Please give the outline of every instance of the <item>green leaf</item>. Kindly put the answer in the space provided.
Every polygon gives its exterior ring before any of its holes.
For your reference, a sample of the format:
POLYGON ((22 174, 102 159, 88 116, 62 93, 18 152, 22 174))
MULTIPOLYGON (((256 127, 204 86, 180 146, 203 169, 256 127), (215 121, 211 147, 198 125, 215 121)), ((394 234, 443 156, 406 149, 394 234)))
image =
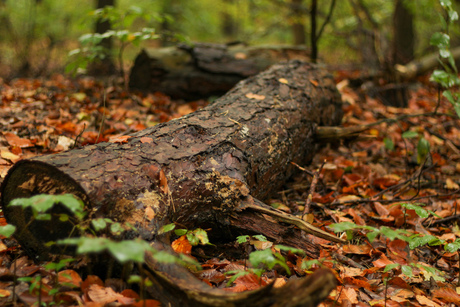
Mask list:
POLYGON ((107 243, 107 247, 110 253, 122 264, 131 261, 139 263, 143 263, 146 250, 147 251, 153 251, 149 244, 145 241, 137 239, 139 240, 126 240, 118 242, 110 241, 112 242, 107 243))
POLYGON ((423 236, 418 236, 414 237, 409 240, 409 247, 410 249, 414 249, 420 246, 422 246, 428 244, 431 246, 440 245, 444 242, 438 238, 432 235, 425 235, 423 236))
POLYGON ((426 218, 430 215, 429 211, 428 211, 420 206, 416 205, 417 204, 404 203, 400 203, 401 206, 405 208, 410 210, 414 210, 417 215, 422 218, 426 218))
POLYGON ((277 260, 270 249, 264 249, 266 250, 256 251, 252 252, 249 256, 249 261, 254 267, 258 267, 260 264, 264 264, 269 267, 270 267, 275 264, 277 260))
POLYGON ((366 234, 366 236, 369 240, 372 243, 375 239, 380 233, 380 231, 376 229, 376 230, 370 232, 366 234))
POLYGON ((142 281, 142 277, 138 275, 130 275, 128 278, 127 282, 130 284, 135 283, 141 283, 142 281))
POLYGON ((298 254, 303 255, 306 253, 301 249, 295 248, 283 245, 275 245, 274 247, 277 249, 282 250, 280 251, 290 252, 294 254, 298 254))
POLYGON ((125 231, 125 230, 120 223, 113 223, 110 227, 110 229, 111 233, 117 235, 125 231))
POLYGON ((418 133, 414 131, 412 131, 408 130, 410 131, 405 131, 402 135, 402 137, 407 139, 414 138, 418 137, 418 133))
POLYGON ((192 232, 194 236, 198 239, 199 243, 203 244, 201 245, 206 245, 210 244, 208 236, 206 231, 200 228, 197 228, 192 232))
POLYGON ((91 222, 95 230, 98 231, 105 229, 107 226, 107 224, 104 218, 96 218, 98 219, 93 219, 91 222))
POLYGON ((443 70, 434 70, 430 78, 430 80, 439 84, 446 88, 452 87, 460 82, 458 76, 454 75, 456 74, 449 73, 443 70))
POLYGON ((238 278, 247 275, 251 273, 250 271, 245 271, 242 270, 238 271, 230 271, 225 273, 228 274, 235 274, 228 280, 227 285, 228 286, 229 286, 238 278))
POLYGON ((176 225, 173 223, 165 225, 164 225, 160 228, 159 233, 159 234, 163 234, 171 231, 174 230, 174 229, 176 225))
POLYGON ((417 162, 418 164, 422 164, 428 156, 428 155, 430 151, 430 145, 428 141, 424 138, 422 137, 419 141, 417 147, 417 162))
POLYGON ((181 236, 186 234, 188 231, 187 229, 177 229, 174 231, 177 236, 181 236))
POLYGON ((266 237, 263 235, 255 235, 251 237, 255 239, 256 239, 262 242, 264 242, 268 241, 266 237))
POLYGON ((460 248, 460 240, 458 239, 455 240, 455 241, 444 246, 444 249, 449 252, 452 253, 453 253, 459 250, 460 248))
POLYGON ((405 275, 409 277, 412 277, 413 276, 413 272, 411 267, 406 265, 402 265, 401 268, 401 272, 405 275))
POLYGON ((1 226, 0 227, 0 235, 5 237, 8 238, 13 235, 14 231, 15 233, 16 227, 14 225, 8 224, 7 225, 1 226))
POLYGON ((179 262, 179 258, 178 258, 173 255, 172 255, 165 251, 156 251, 153 255, 154 259, 162 263, 175 263, 179 262))
POLYGON ((394 143, 391 139, 387 138, 384 138, 383 140, 385 148, 390 151, 393 151, 395 147, 394 143))
POLYGON ((249 235, 244 235, 242 236, 238 236, 237 239, 237 243, 241 244, 245 243, 249 241, 250 237, 249 235))
POLYGON ((356 224, 351 222, 343 222, 339 223, 335 223, 328 226, 330 228, 335 232, 343 232, 349 230, 353 230, 358 228, 360 227, 356 224))
POLYGON ((436 46, 440 49, 448 49, 450 45, 450 39, 449 35, 446 34, 441 32, 437 32, 433 34, 430 40, 430 44, 434 46, 436 46))
POLYGON ((311 268, 314 265, 322 266, 322 263, 316 259, 312 259, 314 260, 302 261, 301 268, 303 270, 307 270, 311 268))
POLYGON ((383 272, 387 272, 399 267, 401 265, 397 263, 392 263, 394 264, 390 264, 386 265, 383 271, 383 272))

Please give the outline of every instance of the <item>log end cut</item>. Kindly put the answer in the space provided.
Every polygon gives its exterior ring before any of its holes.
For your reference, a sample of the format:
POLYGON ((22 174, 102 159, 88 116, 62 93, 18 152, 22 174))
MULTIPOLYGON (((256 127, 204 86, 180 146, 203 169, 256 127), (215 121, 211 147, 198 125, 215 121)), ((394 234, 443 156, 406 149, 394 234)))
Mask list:
POLYGON ((71 233, 74 227, 71 221, 62 222, 59 218, 60 214, 65 213, 72 217, 72 213, 62 205, 58 204, 54 206, 48 211, 51 215, 51 220, 42 221, 38 220, 34 220, 32 210, 23 208, 19 206, 9 206, 11 201, 18 198, 28 198, 40 194, 48 194, 57 195, 69 193, 79 197, 87 206, 89 203, 87 195, 78 183, 66 174, 53 166, 44 162, 23 160, 15 164, 8 173, 1 187, 1 204, 6 220, 11 224, 15 225, 18 229, 15 236, 27 253, 36 257, 36 260, 47 259, 50 253, 63 253, 56 247, 49 247, 44 243, 68 237, 71 233))

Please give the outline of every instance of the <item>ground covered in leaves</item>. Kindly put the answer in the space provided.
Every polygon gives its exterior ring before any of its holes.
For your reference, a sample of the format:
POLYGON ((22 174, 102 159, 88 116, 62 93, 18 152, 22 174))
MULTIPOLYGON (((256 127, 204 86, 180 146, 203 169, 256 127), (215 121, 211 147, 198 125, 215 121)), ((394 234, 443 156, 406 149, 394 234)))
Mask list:
MULTIPOLYGON (((210 285, 232 291, 252 290, 272 282, 281 287, 289 278, 303 277, 320 267, 330 267, 336 274, 339 284, 322 306, 441 306, 460 305, 459 264, 460 232, 457 213, 460 177, 460 135, 459 122, 449 102, 438 100, 438 90, 424 78, 410 88, 409 108, 405 109, 384 106, 378 97, 370 97, 363 89, 350 87, 351 72, 338 72, 337 84, 344 101, 344 127, 366 125, 367 130, 357 137, 325 145, 310 165, 298 165, 299 174, 269 201, 271 205, 292 214, 300 215, 316 226, 349 239, 349 245, 340 245, 314 238, 322 247, 320 259, 310 259, 299 254, 280 252, 273 243, 256 236, 225 245, 192 247, 186 235, 179 236, 173 243, 174 250, 195 257, 202 265, 203 270, 197 273, 197 277, 210 285), (272 269, 264 269, 260 277, 252 273, 240 276, 229 283, 233 271, 248 271, 252 251, 268 249, 283 255, 282 261, 272 269)), ((14 162, 39 155, 50 154, 103 141, 122 142, 125 135, 186 114, 206 105, 207 101, 173 101, 161 93, 143 94, 129 93, 116 86, 105 87, 91 78, 73 80, 57 75, 47 80, 17 80, 1 84, 0 127, 0 183, 14 162)), ((51 264, 34 264, 23 252, 13 239, 2 238, 0 242, 0 305, 29 305, 40 302, 61 301, 60 305, 75 305, 102 306, 106 304, 130 306, 155 306, 159 303, 152 298, 141 300, 142 291, 116 276, 96 276, 75 267, 55 267, 51 264)), ((6 221, 0 217, 0 226, 6 221)))

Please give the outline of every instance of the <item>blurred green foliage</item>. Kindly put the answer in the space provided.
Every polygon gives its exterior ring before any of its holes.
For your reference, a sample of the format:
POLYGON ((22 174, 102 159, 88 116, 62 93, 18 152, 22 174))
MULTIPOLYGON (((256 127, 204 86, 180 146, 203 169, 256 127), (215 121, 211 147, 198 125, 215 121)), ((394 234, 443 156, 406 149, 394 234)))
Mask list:
MULTIPOLYGON (((293 44, 292 24, 296 21, 290 5, 292 0, 138 0, 135 4, 146 12, 155 15, 172 17, 165 20, 133 20, 130 31, 137 31, 145 27, 156 29, 157 33, 168 31, 187 37, 192 41, 223 43, 236 40, 251 44, 293 44), (222 31, 224 14, 230 17, 234 30, 231 37, 225 36, 222 31)), ((0 29, 0 70, 3 76, 11 74, 27 64, 32 65, 32 71, 39 71, 41 67, 45 73, 62 70, 68 60, 67 55, 69 51, 78 47, 78 37, 93 30, 95 21, 87 16, 95 9, 95 1, 47 0, 2 0, 0 4, 0 20, 3 25, 0 29)), ((320 57, 323 61, 333 63, 345 63, 358 62, 362 60, 359 50, 362 46, 362 32, 372 33, 375 38, 374 46, 380 58, 385 58, 391 45, 393 12, 395 1, 381 0, 343 0, 337 2, 333 16, 320 41, 320 57)), ((415 28, 417 32, 416 57, 435 50, 429 43, 432 33, 442 29, 439 16, 442 11, 438 0, 408 0, 404 2, 415 15, 415 28)), ((326 0, 319 3, 319 22, 322 23, 331 2, 326 0)), ((303 7, 305 14, 303 21, 308 36, 309 30, 308 10, 311 0, 303 0, 303 7)), ((117 0, 116 5, 121 11, 126 10, 133 4, 129 0, 117 0)), ((131 61, 138 50, 128 48, 124 56, 131 61)), ((458 24, 450 27, 450 37, 459 37, 458 24)), ((159 42, 151 41, 146 46, 158 46, 159 42)), ((454 46, 460 43, 452 39, 451 45, 454 46)))

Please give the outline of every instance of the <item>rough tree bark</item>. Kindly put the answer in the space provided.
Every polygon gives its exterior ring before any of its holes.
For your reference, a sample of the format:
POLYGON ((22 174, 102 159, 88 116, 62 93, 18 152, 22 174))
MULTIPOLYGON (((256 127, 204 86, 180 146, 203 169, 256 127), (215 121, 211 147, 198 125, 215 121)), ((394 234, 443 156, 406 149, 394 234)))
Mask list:
POLYGON ((191 100, 223 95, 240 81, 256 74, 266 69, 270 66, 282 60, 290 60, 295 59, 308 60, 308 55, 305 47, 299 46, 264 46, 248 47, 240 45, 231 46, 220 44, 209 44, 197 43, 192 46, 182 44, 175 47, 162 48, 143 50, 136 58, 130 73, 129 87, 134 89, 153 92, 158 91, 175 98, 191 100))
MULTIPOLYGON (((71 193, 81 198, 90 214, 87 218, 108 217, 119 222, 135 225, 141 237, 154 242, 159 228, 166 223, 174 222, 189 228, 212 227, 211 233, 220 233, 222 237, 234 238, 239 233, 261 233, 279 242, 304 249, 309 256, 318 257, 318 246, 303 238, 300 230, 337 242, 343 241, 292 216, 265 206, 261 201, 277 190, 294 171, 290 162, 305 164, 314 156, 316 146, 314 138, 318 125, 339 125, 342 115, 340 97, 331 76, 310 64, 294 61, 287 64, 279 65, 239 83, 234 89, 207 107, 184 117, 135 133, 123 144, 103 143, 61 153, 18 162, 8 173, 1 187, 1 199, 6 221, 19 227, 16 237, 29 255, 45 258, 51 253, 60 253, 43 244, 69 235, 72 226, 56 218, 50 222, 30 221, 31 213, 8 205, 13 199, 43 193, 57 194, 71 193), (298 228, 287 227, 288 223, 298 228)), ((312 306, 325 297, 335 284, 334 277, 330 271, 320 271, 316 277, 324 282, 322 292, 318 284, 312 288, 302 281, 296 281, 285 286, 297 289, 296 293, 281 295, 282 291, 270 288, 241 296, 234 296, 220 292, 212 292, 204 286, 188 281, 191 276, 156 262, 147 254, 149 273, 167 297, 178 291, 182 294, 180 304, 191 306, 197 304, 227 306, 262 295, 261 306, 277 304, 294 296, 302 304, 312 306), (202 294, 213 297, 210 301, 200 302, 202 294), (187 280, 184 284, 178 285, 178 280, 187 280)))

